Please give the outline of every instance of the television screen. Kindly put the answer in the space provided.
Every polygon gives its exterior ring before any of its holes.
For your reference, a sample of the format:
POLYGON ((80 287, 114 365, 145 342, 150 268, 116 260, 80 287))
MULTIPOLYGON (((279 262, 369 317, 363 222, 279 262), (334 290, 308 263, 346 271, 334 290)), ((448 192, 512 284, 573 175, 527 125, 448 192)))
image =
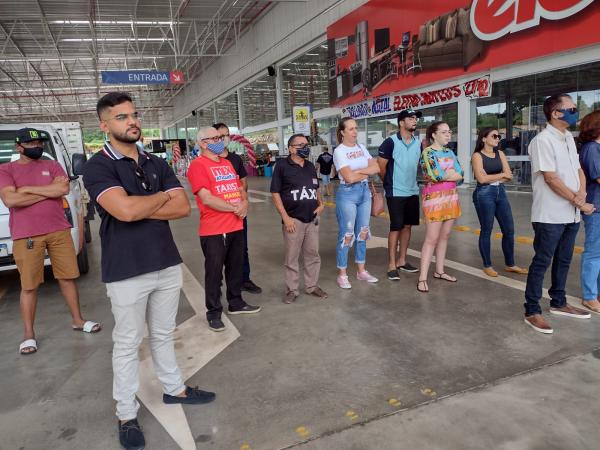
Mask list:
POLYGON ((390 45, 390 35, 389 28, 385 28, 381 29, 375 29, 375 53, 377 54, 382 52, 386 50, 390 45))

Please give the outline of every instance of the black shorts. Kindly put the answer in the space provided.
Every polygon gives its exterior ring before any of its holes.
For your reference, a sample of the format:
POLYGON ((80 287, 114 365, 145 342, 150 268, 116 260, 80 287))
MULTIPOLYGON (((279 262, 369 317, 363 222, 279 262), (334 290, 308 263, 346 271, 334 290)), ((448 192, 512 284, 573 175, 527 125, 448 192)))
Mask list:
POLYGON ((420 218, 419 199, 419 195, 414 195, 407 197, 386 197, 387 204, 390 217, 390 231, 400 231, 405 225, 419 225, 420 218))

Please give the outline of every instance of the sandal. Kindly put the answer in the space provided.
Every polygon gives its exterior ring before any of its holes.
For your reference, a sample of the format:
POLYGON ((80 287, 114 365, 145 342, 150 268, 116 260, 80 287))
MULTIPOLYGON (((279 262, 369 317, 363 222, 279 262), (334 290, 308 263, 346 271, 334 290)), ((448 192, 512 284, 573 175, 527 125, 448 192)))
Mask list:
POLYGON ((73 330, 92 334, 101 331, 102 327, 100 324, 92 321, 85 321, 82 327, 80 327, 72 326, 73 330))
POLYGON ((19 349, 19 353, 22 355, 29 355, 33 354, 37 352, 37 343, 35 339, 26 339, 20 344, 19 349))
POLYGON ((417 284, 417 290, 422 293, 428 293, 429 291, 428 285, 427 284, 427 280, 419 280, 417 284), (424 283, 425 285, 425 289, 421 289, 420 287, 421 283, 424 283))
POLYGON ((433 276, 434 278, 443 280, 448 282, 455 283, 457 282, 457 279, 454 277, 444 272, 440 273, 434 272, 433 276))

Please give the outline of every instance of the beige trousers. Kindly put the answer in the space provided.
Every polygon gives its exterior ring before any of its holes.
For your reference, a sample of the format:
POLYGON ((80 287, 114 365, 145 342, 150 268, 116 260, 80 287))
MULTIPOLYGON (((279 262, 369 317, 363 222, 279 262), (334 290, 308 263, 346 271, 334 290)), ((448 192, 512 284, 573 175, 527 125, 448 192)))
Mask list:
POLYGON ((321 263, 321 259, 319 255, 319 226, 312 222, 308 223, 304 223, 294 218, 296 227, 295 233, 288 233, 283 225, 283 231, 285 250, 285 260, 284 264, 285 272, 285 281, 288 292, 293 292, 299 295, 299 284, 300 274, 299 259, 302 254, 305 290, 309 292, 317 286, 321 263))

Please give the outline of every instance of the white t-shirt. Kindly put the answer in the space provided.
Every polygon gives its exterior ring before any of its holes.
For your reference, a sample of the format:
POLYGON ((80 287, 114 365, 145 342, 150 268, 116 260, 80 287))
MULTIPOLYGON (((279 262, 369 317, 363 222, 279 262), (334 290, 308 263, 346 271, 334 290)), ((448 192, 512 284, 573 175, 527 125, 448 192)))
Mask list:
POLYGON ((555 224, 566 224, 580 221, 580 211, 568 200, 555 193, 544 180, 543 172, 555 172, 566 186, 573 191, 578 191, 580 187, 579 171, 580 165, 576 147, 572 134, 567 130, 564 134, 549 123, 546 128, 533 138, 528 148, 531 161, 533 198, 531 221, 536 222, 555 224))
POLYGON ((339 170, 344 167, 349 167, 352 171, 367 168, 370 160, 372 157, 366 149, 358 143, 353 147, 349 147, 341 143, 339 146, 335 148, 333 158, 335 167, 340 179, 340 184, 346 184, 339 170))

